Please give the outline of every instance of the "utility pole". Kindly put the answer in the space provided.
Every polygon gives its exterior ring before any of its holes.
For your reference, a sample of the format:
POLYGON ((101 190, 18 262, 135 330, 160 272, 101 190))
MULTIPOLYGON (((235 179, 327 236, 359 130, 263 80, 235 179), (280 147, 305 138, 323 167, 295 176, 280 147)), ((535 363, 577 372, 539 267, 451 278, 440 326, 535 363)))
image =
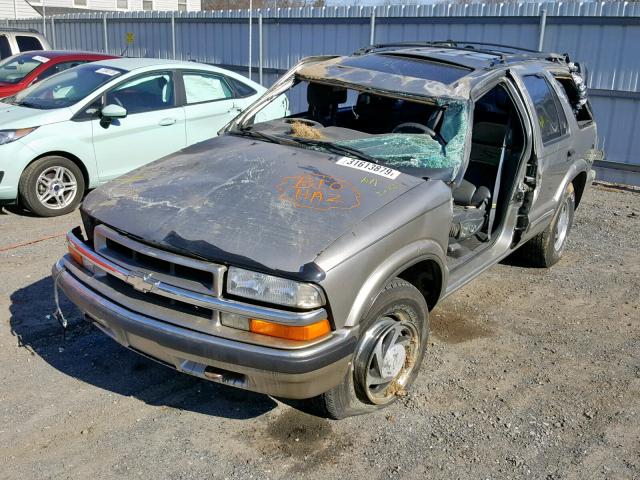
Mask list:
POLYGON ((251 81, 252 77, 252 0, 249 0, 249 34, 248 41, 249 45, 248 68, 248 77, 251 81))
POLYGON ((42 0, 42 23, 43 29, 42 33, 45 37, 46 39, 46 13, 45 0, 42 0))

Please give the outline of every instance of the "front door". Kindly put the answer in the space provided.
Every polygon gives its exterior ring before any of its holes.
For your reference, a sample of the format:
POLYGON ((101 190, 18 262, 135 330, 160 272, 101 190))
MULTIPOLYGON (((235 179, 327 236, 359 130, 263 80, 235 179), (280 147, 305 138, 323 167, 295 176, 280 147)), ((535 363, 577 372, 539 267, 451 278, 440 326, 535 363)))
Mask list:
POLYGON ((174 73, 170 72, 153 72, 143 74, 132 79, 128 79, 116 86, 104 96, 103 105, 115 104, 124 107, 127 111, 127 117, 106 123, 99 119, 92 120, 94 149, 101 183, 110 180, 138 167, 182 149, 186 146, 184 109, 176 104, 174 73))

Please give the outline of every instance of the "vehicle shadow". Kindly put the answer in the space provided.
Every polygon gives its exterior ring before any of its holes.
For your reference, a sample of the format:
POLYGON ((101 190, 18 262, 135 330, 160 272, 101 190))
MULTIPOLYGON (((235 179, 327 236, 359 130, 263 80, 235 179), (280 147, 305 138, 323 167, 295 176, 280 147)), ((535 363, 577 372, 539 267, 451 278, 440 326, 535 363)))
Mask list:
POLYGON ((5 215, 11 214, 20 216, 29 217, 37 217, 32 212, 17 205, 5 205, 0 208, 0 214, 5 215))
POLYGON ((83 320, 80 314, 61 292, 61 307, 69 323, 65 334, 52 313, 55 307, 52 278, 46 277, 11 294, 10 319, 11 333, 16 336, 21 347, 26 348, 62 373, 105 390, 124 396, 132 396, 150 405, 170 407, 215 416, 237 419, 250 419, 262 415, 276 407, 277 403, 269 396, 246 391, 210 382, 178 372, 139 355, 123 347, 83 320))

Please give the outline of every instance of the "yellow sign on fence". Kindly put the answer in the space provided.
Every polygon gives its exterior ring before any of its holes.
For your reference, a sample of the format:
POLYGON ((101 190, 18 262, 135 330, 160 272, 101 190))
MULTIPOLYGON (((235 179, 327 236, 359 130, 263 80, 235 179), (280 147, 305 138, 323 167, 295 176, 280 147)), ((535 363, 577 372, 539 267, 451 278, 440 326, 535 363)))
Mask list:
POLYGON ((133 44, 134 42, 134 33, 132 32, 127 32, 126 37, 127 44, 133 44))

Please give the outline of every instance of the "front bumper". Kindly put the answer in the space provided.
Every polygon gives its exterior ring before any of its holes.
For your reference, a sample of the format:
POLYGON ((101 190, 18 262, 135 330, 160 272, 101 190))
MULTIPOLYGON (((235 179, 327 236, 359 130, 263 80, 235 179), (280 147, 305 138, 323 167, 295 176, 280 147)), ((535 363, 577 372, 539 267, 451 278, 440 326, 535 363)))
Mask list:
POLYGON ((306 348, 287 350, 259 346, 198 332, 151 318, 122 307, 88 287, 68 271, 61 260, 53 266, 53 273, 58 285, 69 299, 84 313, 87 319, 120 344, 177 370, 220 383, 280 397, 300 399, 313 397, 330 389, 340 383, 349 368, 356 341, 355 335, 335 335, 325 341, 306 348))

